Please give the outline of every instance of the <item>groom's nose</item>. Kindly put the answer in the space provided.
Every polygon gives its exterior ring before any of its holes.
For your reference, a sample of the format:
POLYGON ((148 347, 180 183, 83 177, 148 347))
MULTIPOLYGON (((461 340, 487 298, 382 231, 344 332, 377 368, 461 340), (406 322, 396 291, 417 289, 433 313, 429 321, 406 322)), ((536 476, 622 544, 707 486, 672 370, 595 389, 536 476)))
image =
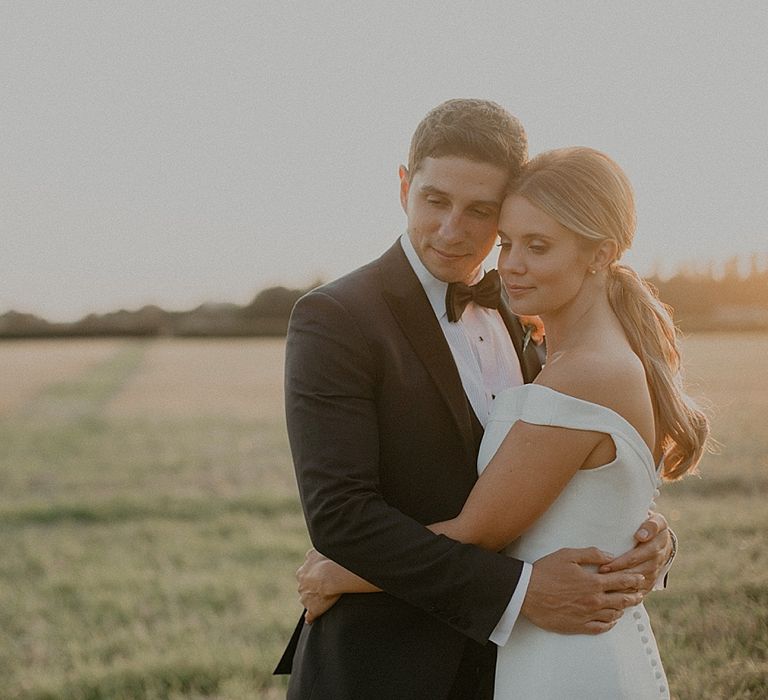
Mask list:
POLYGON ((451 210, 447 212, 441 222, 440 233, 444 242, 457 242, 463 238, 463 230, 462 215, 460 211, 451 210))

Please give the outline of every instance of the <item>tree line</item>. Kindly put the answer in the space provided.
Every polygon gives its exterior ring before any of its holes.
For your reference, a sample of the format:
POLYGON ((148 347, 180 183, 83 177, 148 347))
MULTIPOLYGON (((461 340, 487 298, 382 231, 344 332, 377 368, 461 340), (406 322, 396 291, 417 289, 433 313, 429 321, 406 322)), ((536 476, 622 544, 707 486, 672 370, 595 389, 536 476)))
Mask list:
POLYGON ((672 308, 676 322, 683 331, 722 330, 768 330, 768 262, 764 256, 761 264, 761 257, 753 253, 746 266, 740 265, 740 261, 736 256, 726 260, 719 275, 711 264, 702 269, 680 269, 672 277, 664 278, 654 275, 646 279, 658 290, 660 298, 672 308))
MULTIPOLYGON (((101 315, 91 314, 73 323, 53 323, 32 314, 9 311, 0 317, 0 338, 129 336, 226 337, 281 336, 285 334, 293 304, 319 282, 306 288, 271 287, 260 291, 251 302, 243 306, 226 303, 207 303, 189 311, 171 312, 152 305, 133 311, 122 310, 101 315)), ((724 265, 720 274, 716 274, 712 264, 703 269, 681 269, 667 279, 655 274, 646 278, 658 291, 659 297, 672 308, 675 320, 682 331, 745 330, 768 330, 768 263, 761 264, 758 255, 752 255, 744 272, 738 258, 730 258, 724 265)))

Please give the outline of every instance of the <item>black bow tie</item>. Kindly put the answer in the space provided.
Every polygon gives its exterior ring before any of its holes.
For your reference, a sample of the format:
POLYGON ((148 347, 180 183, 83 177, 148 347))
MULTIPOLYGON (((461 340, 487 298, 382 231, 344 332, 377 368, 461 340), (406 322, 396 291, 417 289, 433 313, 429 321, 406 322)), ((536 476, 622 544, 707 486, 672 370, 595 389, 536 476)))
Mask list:
POLYGON ((469 286, 459 282, 449 283, 446 294, 446 309, 449 322, 455 322, 459 320, 467 304, 471 301, 488 308, 496 309, 500 306, 501 283, 498 272, 494 269, 486 273, 481 281, 473 286, 469 286))

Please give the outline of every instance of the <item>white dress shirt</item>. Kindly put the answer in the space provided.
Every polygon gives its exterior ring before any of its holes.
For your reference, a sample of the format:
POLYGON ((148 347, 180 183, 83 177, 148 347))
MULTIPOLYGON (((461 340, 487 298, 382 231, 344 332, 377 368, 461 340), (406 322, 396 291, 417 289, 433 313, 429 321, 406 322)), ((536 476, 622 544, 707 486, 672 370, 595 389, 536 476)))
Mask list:
MULTIPOLYGON (((406 232, 401 239, 401 244, 408 260, 422 285, 447 341, 458 370, 465 393, 479 422, 485 427, 495 396, 505 389, 521 385, 523 378, 519 360, 506 327, 498 311, 469 302, 458 322, 448 321, 445 303, 447 284, 434 277, 422 264, 406 232)), ((519 581, 511 600, 489 639, 499 646, 503 646, 508 640, 523 603, 532 571, 532 564, 524 562, 519 581)), ((479 269, 476 277, 471 283, 477 283, 483 278, 484 271, 479 269)))

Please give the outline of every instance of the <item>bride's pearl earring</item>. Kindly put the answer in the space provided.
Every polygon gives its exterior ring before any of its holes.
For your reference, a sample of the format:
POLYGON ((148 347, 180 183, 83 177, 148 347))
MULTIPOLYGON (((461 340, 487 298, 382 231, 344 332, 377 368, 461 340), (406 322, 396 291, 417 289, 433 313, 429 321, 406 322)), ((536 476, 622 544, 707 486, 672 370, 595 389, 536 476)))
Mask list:
POLYGON ((595 275, 597 272, 597 270, 592 268, 588 268, 588 272, 593 275, 595 275))

